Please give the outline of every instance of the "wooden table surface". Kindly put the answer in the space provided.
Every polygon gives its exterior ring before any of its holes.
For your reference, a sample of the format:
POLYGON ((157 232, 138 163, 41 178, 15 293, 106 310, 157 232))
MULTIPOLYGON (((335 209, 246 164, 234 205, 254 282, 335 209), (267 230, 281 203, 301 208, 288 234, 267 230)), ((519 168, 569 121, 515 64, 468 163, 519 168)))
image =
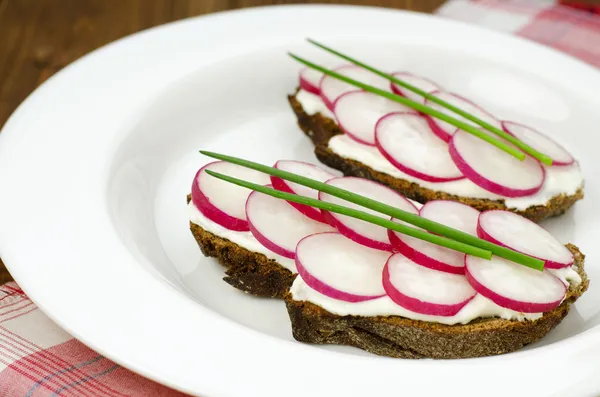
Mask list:
MULTIPOLYGON (((339 3, 359 5, 371 5, 430 12, 442 4, 445 0, 364 0, 336 1, 234 0, 0 0, 0 128, 20 103, 39 85, 63 67, 96 48, 125 36, 141 30, 183 18, 219 11, 262 5, 293 3, 339 3)), ((0 259, 0 284, 12 279, 0 259)))

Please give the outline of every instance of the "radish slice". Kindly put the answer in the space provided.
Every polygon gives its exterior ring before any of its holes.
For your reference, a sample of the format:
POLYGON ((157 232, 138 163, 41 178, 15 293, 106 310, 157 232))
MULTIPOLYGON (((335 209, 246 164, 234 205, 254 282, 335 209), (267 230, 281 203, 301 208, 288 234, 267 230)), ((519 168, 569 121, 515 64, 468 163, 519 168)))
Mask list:
POLYGON ((432 132, 426 117, 414 112, 389 113, 378 121, 375 128, 375 137, 376 145, 384 157, 401 171, 416 178, 431 182, 444 182, 462 179, 465 178, 452 160, 448 152, 448 145, 432 132))
POLYGON ((541 164, 531 157, 527 156, 525 160, 521 161, 509 154, 473 135, 461 130, 456 133, 450 141, 449 150, 452 158, 456 165, 467 178, 477 185, 493 193, 508 197, 518 197, 527 196, 537 193, 541 188, 545 179, 545 171, 541 164))
POLYGON ((525 313, 540 313, 552 310, 560 304, 566 295, 566 286, 556 277, 547 270, 541 272, 495 256, 488 260, 467 255, 465 261, 466 277, 475 290, 501 307, 525 313))
POLYGON ((288 258, 294 259, 296 245, 302 238, 315 233, 325 232, 334 230, 329 225, 309 219, 292 207, 288 205, 286 201, 279 199, 254 191, 248 197, 246 204, 246 213, 250 230, 255 238, 265 247, 275 253, 288 258))
POLYGON ((218 161, 207 164, 198 171, 194 179, 191 190, 192 202, 203 215, 225 228, 236 231, 250 231, 245 212, 245 204, 249 194, 247 189, 234 185, 211 176, 203 171, 210 170, 221 173, 258 184, 269 184, 269 175, 243 167, 222 161, 218 161))
MULTIPOLYGON (((278 169, 290 172, 322 182, 324 182, 338 176, 312 164, 304 162, 288 160, 278 160, 274 167, 278 169)), ((302 196, 318 199, 318 191, 296 183, 290 182, 272 175, 270 178, 273 186, 277 190, 302 196)), ((321 222, 326 222, 320 209, 292 202, 287 202, 293 207, 311 219, 321 222)))
POLYGON ((516 138, 540 152, 545 154, 551 158, 553 166, 563 166, 573 164, 574 160, 573 156, 560 145, 549 137, 538 131, 522 124, 508 121, 503 121, 502 123, 504 130, 516 137, 516 138))
POLYGON ((299 275, 308 286, 320 293, 334 299, 350 302, 360 302, 385 296, 381 278, 382 271, 389 254, 359 245, 347 239, 338 233, 321 233, 306 237, 299 242, 296 249, 296 264, 299 275))
POLYGON ((313 69, 306 67, 301 70, 299 76, 300 88, 316 95, 320 95, 320 90, 319 88, 320 82, 323 77, 322 73, 313 69))
MULTIPOLYGON (((358 88, 350 84, 341 81, 331 76, 324 76, 320 83, 319 87, 321 96, 326 106, 332 111, 334 110, 334 103, 339 97, 345 93, 353 91, 362 91, 358 88)), ((344 65, 334 69, 337 73, 366 84, 385 90, 390 90, 389 81, 375 74, 355 65, 344 65)))
POLYGON ((508 211, 494 210, 490 210, 482 213, 479 217, 477 232, 479 237, 488 241, 510 248, 514 250, 537 258, 545 261, 545 267, 555 269, 571 266, 574 262, 573 254, 553 236, 547 231, 535 223, 519 215, 508 211))
POLYGON ((433 200, 424 204, 419 211, 419 215, 424 218, 434 221, 475 236, 477 235, 477 225, 480 212, 469 206, 458 202, 445 200, 433 200))
MULTIPOLYGON (((391 74, 411 85, 416 87, 428 93, 441 90, 440 86, 434 82, 426 78, 407 72, 396 72, 391 74)), ((414 101, 420 102, 424 102, 424 97, 395 83, 391 83, 391 88, 394 93, 405 97, 414 101)))
POLYGON ((475 290, 470 286, 465 276, 437 271, 419 265, 400 254, 394 254, 388 260, 383 272, 383 286, 389 297, 397 304, 413 312, 430 315, 447 316, 452 316, 458 313, 476 294, 475 290))
MULTIPOLYGON (((490 124, 495 127, 502 129, 502 125, 500 121, 487 111, 469 100, 456 94, 443 91, 436 91, 431 94, 490 124)), ((458 128, 446 122, 433 117, 428 117, 432 130, 441 138, 448 142, 458 128)), ((430 107, 454 118, 466 122, 478 128, 478 125, 444 107, 429 100, 425 100, 425 104, 430 107)))
MULTIPOLYGON (((455 274, 464 274, 464 254, 453 250, 412 237, 403 234, 392 230, 388 230, 389 240, 396 250, 410 260, 420 265, 435 270, 455 274)), ((393 220, 397 222, 402 221, 393 220)))
POLYGON ((360 91, 349 92, 339 97, 335 102, 334 111, 338 124, 343 131, 356 141, 363 144, 373 146, 376 144, 375 137, 375 126, 380 119, 387 114, 394 112, 406 112, 411 110, 403 105, 377 95, 371 93, 360 91))
MULTIPOLYGON (((340 233, 359 244, 369 247, 385 251, 392 251, 392 246, 389 240, 386 228, 351 217, 325 211, 323 213, 330 224, 337 228, 340 233)), ((415 214, 418 212, 416 208, 408 199, 391 189, 378 183, 364 179, 355 177, 343 177, 331 179, 325 183, 387 204, 395 207, 415 214)), ((381 213, 375 211, 330 195, 319 191, 319 199, 326 202, 342 205, 381 217, 381 213)))

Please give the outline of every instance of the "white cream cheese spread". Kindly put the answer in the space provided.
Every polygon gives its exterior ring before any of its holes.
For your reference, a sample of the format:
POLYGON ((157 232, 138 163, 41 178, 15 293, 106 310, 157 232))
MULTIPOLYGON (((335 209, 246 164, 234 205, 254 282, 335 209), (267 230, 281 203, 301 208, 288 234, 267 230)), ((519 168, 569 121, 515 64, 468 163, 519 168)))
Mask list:
POLYGON ((451 325, 456 324, 465 324, 479 317, 497 317, 508 320, 535 320, 541 317, 543 313, 522 313, 500 307, 488 299, 478 294, 454 316, 442 316, 426 315, 410 311, 396 304, 387 296, 367 301, 352 303, 334 299, 324 295, 310 288, 301 278, 297 276, 290 290, 295 301, 308 301, 317 305, 334 314, 342 316, 346 315, 363 316, 399 316, 415 320, 434 322, 451 325))
MULTIPOLYGON (((468 179, 464 179, 446 182, 427 182, 404 173, 391 164, 388 160, 384 158, 376 147, 364 145, 343 134, 332 137, 328 143, 329 149, 340 156, 357 161, 375 170, 397 178, 417 183, 422 187, 438 191, 465 197, 489 199, 495 200, 503 199, 507 207, 511 209, 523 210, 529 207, 537 205, 546 205, 551 198, 560 194, 573 195, 583 186, 583 175, 577 163, 567 166, 546 167, 546 179, 541 189, 536 194, 524 197, 512 198, 503 197, 490 192, 476 185, 468 179)), ((335 120, 335 116, 327 108, 319 96, 300 90, 296 97, 306 113, 310 115, 320 113, 325 117, 335 120)))
MULTIPOLYGON (((419 314, 406 309, 393 302, 388 296, 361 302, 352 303, 334 299, 324 295, 309 287, 300 276, 296 278, 290 290, 294 300, 311 302, 334 314, 342 316, 346 315, 363 316, 401 316, 409 319, 440 323, 449 325, 458 324, 465 324, 477 318, 496 317, 503 319, 523 321, 528 320, 532 321, 541 318, 544 313, 523 313, 501 307, 485 297, 478 294, 454 316, 439 316, 419 314)), ((575 286, 581 282, 580 275, 571 267, 553 271, 551 271, 567 285, 571 281, 575 286)))

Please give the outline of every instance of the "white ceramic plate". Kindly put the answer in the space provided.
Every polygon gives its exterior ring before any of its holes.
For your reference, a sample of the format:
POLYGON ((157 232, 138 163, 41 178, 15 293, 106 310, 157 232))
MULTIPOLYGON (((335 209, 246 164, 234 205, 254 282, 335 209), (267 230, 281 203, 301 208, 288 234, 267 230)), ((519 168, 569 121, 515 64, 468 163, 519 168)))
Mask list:
POLYGON ((600 73, 576 60, 520 39, 429 16, 381 9, 325 6, 293 6, 244 10, 188 20, 145 31, 96 51, 58 73, 29 97, 9 120, 0 137, 0 254, 18 282, 45 312, 83 342, 139 373, 179 389, 204 396, 332 396, 434 395, 488 395, 584 396, 600 389, 600 305, 600 292, 593 282, 600 279, 597 206, 600 190, 595 177, 599 173, 600 73), (285 98, 296 86, 298 66, 285 55, 288 49, 329 64, 334 61, 302 41, 307 35, 387 69, 412 69, 478 101, 501 116, 532 124, 549 132, 572 151, 581 162, 587 180, 586 199, 562 217, 546 224, 562 240, 576 242, 587 255, 587 268, 593 284, 563 323, 542 341, 522 351, 502 356, 463 361, 401 360, 372 356, 352 348, 318 347, 293 342, 283 302, 248 297, 221 281, 222 269, 212 260, 202 257, 188 229, 185 201, 195 171, 207 161, 196 150, 211 149, 270 163, 282 157, 315 161, 308 140, 300 133, 285 98))

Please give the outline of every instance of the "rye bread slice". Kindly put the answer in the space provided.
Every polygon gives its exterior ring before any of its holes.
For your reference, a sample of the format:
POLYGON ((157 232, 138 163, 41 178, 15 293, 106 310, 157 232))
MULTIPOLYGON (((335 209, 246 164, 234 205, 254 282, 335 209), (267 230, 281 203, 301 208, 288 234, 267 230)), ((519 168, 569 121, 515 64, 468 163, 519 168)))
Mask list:
MULTIPOLYGON (((345 158, 335 153, 328 148, 328 142, 334 135, 344 134, 334 121, 318 113, 311 115, 307 114, 300 103, 296 98, 296 93, 288 96, 289 102, 297 118, 298 125, 302 130, 312 141, 315 146, 315 155, 322 163, 330 167, 341 171, 344 175, 362 177, 382 183, 394 189, 408 198, 423 203, 433 200, 449 200, 458 201, 473 207, 481 211, 494 209, 509 210, 503 200, 480 199, 453 195, 423 187, 416 183, 396 178, 384 173, 375 170, 357 161, 345 158)), ((537 222, 550 217, 561 215, 577 201, 583 199, 584 195, 582 187, 574 195, 561 194, 554 197, 545 205, 532 206, 524 210, 511 210, 533 221, 537 222)))
POLYGON ((235 288, 252 295, 262 297, 270 297, 282 299, 288 292, 294 280, 296 275, 275 261, 262 254, 250 251, 224 238, 217 236, 190 221, 190 229, 204 256, 217 258, 219 262, 225 269, 226 276, 222 279, 235 288))
MULTIPOLYGON (((215 257, 225 269, 226 276, 222 279, 235 288, 242 291, 255 296, 283 299, 288 292, 297 274, 293 273, 275 261, 260 253, 253 252, 230 241, 207 231, 197 224, 190 222, 190 230, 205 257, 215 257)), ((187 203, 191 202, 191 195, 187 195, 187 203)))
POLYGON ((533 321, 506 320, 498 318, 482 318, 476 319, 467 324, 447 325, 437 323, 413 320, 397 316, 366 317, 362 316, 341 316, 331 313, 319 306, 307 301, 295 301, 290 292, 284 297, 291 321, 293 335, 296 340, 307 343, 348 345, 356 347, 378 355, 402 358, 426 358, 449 359, 482 357, 512 352, 539 340, 560 323, 568 313, 571 306, 588 288, 589 281, 584 270, 584 256, 575 245, 569 244, 567 246, 575 256, 575 264, 582 281, 578 286, 571 285, 564 300, 559 307, 543 315, 540 319, 533 321))

